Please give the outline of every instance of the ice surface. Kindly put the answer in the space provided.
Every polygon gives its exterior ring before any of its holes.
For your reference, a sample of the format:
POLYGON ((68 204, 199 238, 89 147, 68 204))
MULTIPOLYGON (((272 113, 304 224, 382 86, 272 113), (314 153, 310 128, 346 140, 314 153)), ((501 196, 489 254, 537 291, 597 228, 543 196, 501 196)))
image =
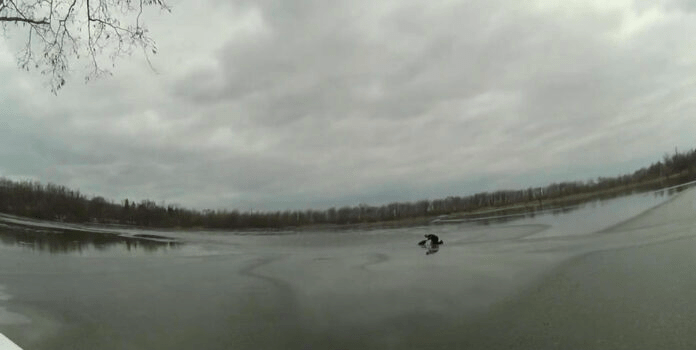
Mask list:
MULTIPOLYGON (((688 189, 677 196, 640 195, 588 205, 572 212, 488 225, 458 224, 363 231, 266 233, 262 235, 216 232, 155 232, 178 241, 182 246, 130 255, 125 244, 111 245, 109 250, 44 250, 22 247, 16 239, 1 241, 0 280, 12 298, 0 302, 4 310, 31 318, 33 329, 17 323, 4 325, 1 331, 26 348, 437 348, 465 348, 489 345, 494 338, 514 343, 515 331, 498 328, 495 323, 522 317, 514 315, 516 301, 527 301, 522 296, 541 287, 560 269, 583 257, 622 250, 632 252, 644 247, 696 236, 694 219, 696 192, 688 189), (445 243, 436 254, 428 255, 417 244, 428 232, 435 232, 445 243), (433 337, 421 337, 426 329, 433 337)), ((547 296, 534 302, 538 308, 552 308, 556 302, 547 296)), ((149 233, 131 230, 118 233, 128 237, 149 233)), ((565 305, 575 302, 558 297, 565 305)))

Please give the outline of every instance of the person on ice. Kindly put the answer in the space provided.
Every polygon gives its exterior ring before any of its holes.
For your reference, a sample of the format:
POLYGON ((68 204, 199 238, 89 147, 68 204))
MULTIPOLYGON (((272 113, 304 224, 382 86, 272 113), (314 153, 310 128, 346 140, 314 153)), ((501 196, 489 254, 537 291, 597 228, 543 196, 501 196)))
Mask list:
POLYGON ((422 247, 427 249, 426 255, 434 254, 434 253, 438 252, 439 248, 439 245, 443 245, 443 241, 439 239, 438 235, 432 234, 427 234, 425 235, 426 239, 419 242, 418 245, 422 247))
POLYGON ((421 240, 423 241, 419 242, 419 246, 423 246, 427 245, 431 246, 436 245, 442 245, 443 241, 439 239, 438 235, 432 234, 425 234, 426 240, 421 240))

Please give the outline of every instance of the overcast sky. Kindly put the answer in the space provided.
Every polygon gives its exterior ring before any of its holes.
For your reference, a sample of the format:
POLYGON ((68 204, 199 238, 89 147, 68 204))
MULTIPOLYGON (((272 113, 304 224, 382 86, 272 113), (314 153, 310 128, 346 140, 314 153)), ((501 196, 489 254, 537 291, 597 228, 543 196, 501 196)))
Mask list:
POLYGON ((147 13, 146 21, 160 51, 151 61, 158 72, 152 72, 142 54, 118 62, 112 77, 84 84, 78 63, 68 85, 54 97, 38 72, 21 72, 16 65, 17 42, 0 39, 0 176, 56 183, 118 201, 148 199, 202 209, 282 210, 407 201, 544 185, 554 181, 580 180, 631 172, 660 159, 664 153, 696 147, 696 1, 354 1, 172 1, 172 14, 147 13))

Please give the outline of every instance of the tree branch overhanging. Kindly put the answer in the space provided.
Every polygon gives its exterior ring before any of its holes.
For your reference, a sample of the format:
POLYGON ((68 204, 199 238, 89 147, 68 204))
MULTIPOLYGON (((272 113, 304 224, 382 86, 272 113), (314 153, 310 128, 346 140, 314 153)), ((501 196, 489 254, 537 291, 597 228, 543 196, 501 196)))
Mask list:
POLYGON ((113 68, 117 60, 122 57, 131 55, 135 48, 143 49, 148 66, 152 67, 148 53, 156 54, 156 46, 141 18, 146 6, 154 6, 171 13, 170 7, 162 0, 87 0, 83 1, 71 0, 0 0, 0 25, 6 32, 10 29, 27 31, 27 44, 18 54, 18 65, 23 69, 37 69, 48 78, 48 83, 52 92, 56 93, 63 86, 70 71, 71 62, 86 56, 89 72, 85 77, 85 81, 110 73, 106 66, 108 60, 113 68))
POLYGON ((48 20, 44 19, 40 20, 24 18, 20 17, 0 17, 0 22, 22 22, 34 24, 38 24, 49 25, 50 23, 48 20))

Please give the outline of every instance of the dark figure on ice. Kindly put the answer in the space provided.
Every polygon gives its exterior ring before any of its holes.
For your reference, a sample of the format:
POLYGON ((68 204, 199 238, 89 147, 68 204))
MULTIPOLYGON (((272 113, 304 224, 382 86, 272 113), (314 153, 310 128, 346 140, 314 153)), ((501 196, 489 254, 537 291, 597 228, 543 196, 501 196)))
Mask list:
POLYGON ((439 245, 443 245, 443 241, 439 239, 440 238, 436 235, 432 234, 427 234, 425 235, 426 239, 419 242, 418 245, 422 247, 427 249, 426 255, 433 254, 439 251, 439 245))

